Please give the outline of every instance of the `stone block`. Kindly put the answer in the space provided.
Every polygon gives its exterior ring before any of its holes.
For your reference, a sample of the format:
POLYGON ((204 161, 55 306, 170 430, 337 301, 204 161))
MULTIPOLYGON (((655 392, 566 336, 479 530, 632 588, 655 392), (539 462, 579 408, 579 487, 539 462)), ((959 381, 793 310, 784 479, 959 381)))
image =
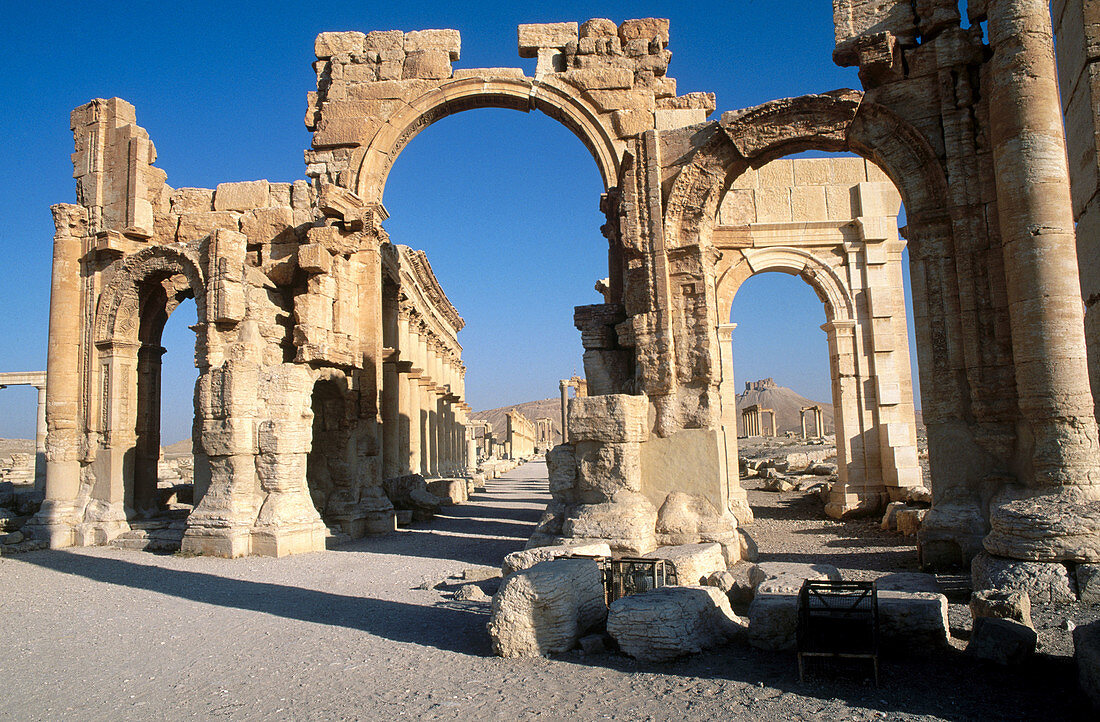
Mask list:
POLYGON ((293 225, 292 209, 288 206, 275 207, 261 208, 249 211, 243 214, 240 220, 241 231, 248 237, 250 243, 282 243, 296 240, 292 231, 293 225))
POLYGON ((749 620, 747 637, 750 644, 757 648, 774 651, 786 651, 795 649, 796 643, 798 598, 796 594, 767 592, 756 593, 750 605, 748 616, 749 620))
POLYGON ((682 586, 703 584, 705 579, 715 572, 725 571, 728 566, 721 545, 714 543, 699 543, 660 547, 644 556, 648 558, 666 559, 675 568, 677 576, 677 584, 682 586))
POLYGON ((1065 566, 1059 563, 1034 562, 1000 558, 983 551, 974 557, 971 567, 973 589, 976 591, 990 589, 1023 591, 1027 593, 1033 603, 1051 603, 1074 602, 1076 598, 1073 582, 1065 566))
POLYGON ((239 214, 226 211, 210 211, 212 212, 188 213, 180 216, 176 237, 177 242, 193 242, 209 236, 217 229, 239 231, 239 214))
POLYGON ((1075 571, 1078 594, 1080 601, 1086 603, 1095 603, 1100 602, 1100 564, 1078 564, 1075 571))
POLYGON ((539 48, 549 48, 558 49, 563 48, 571 42, 577 42, 579 38, 579 30, 577 22, 562 22, 558 23, 524 24, 518 25, 518 42, 520 58, 532 58, 537 56, 539 48))
POLYGON ((756 593, 797 595, 806 579, 841 581, 840 571, 834 565, 824 564, 813 564, 790 562, 764 562, 753 566, 750 570, 750 581, 756 593))
POLYGON ((591 68, 570 70, 564 74, 563 78, 578 87, 587 90, 603 90, 630 89, 634 83, 634 74, 631 70, 620 68, 591 68))
POLYGON ((1011 619, 1031 627, 1032 625, 1030 596, 1025 592, 1016 590, 985 589, 974 592, 969 603, 969 607, 974 620, 985 617, 1011 619))
POLYGON ((307 272, 312 273, 327 273, 331 271, 333 255, 321 245, 316 243, 309 244, 298 246, 298 266, 307 272))
POLYGON ((596 396, 575 398, 570 401, 568 415, 570 442, 587 441, 615 442, 620 443, 645 441, 648 437, 648 397, 619 394, 596 396))
POLYGON ((1100 501, 1082 501, 1072 490, 1012 501, 996 506, 990 512, 990 534, 983 540, 983 546, 989 553, 1008 558, 1045 562, 1073 561, 1078 562, 1100 562, 1100 501))
POLYGON ((933 651, 947 646, 949 642, 948 603, 943 594, 925 592, 885 591, 879 590, 878 597, 881 636, 884 641, 907 650, 933 651))
POLYGON ((214 190, 199 188, 178 188, 170 194, 170 212, 178 215, 186 213, 200 213, 214 211, 213 202, 214 190))
POLYGON ((718 543, 722 549, 727 565, 735 563, 743 558, 735 517, 728 513, 722 514, 706 497, 680 492, 670 492, 658 511, 656 530, 658 543, 662 546, 673 546, 706 542, 718 543))
POLYGON ((653 662, 670 660, 717 646, 744 635, 745 623, 732 612, 726 595, 716 588, 699 586, 661 587, 651 591, 622 598, 612 603, 608 611, 607 630, 623 652, 636 659, 653 662))
POLYGON ((488 629, 494 652, 501 657, 537 656, 563 652, 573 648, 588 631, 605 620, 607 612, 601 573, 595 560, 569 559, 543 562, 507 577, 493 599, 488 629))
POLYGON ((878 591, 885 591, 940 593, 940 588, 935 576, 931 574, 911 572, 899 572, 885 575, 875 580, 875 586, 878 591))
POLYGON ((406 34, 399 30, 391 31, 373 31, 366 34, 363 44, 364 50, 377 52, 384 51, 403 51, 406 34))
POLYGON ((1074 653, 1078 675, 1078 681, 1081 688, 1096 709, 1100 710, 1100 621, 1095 621, 1079 626, 1073 631, 1074 653))
POLYGON ((582 23, 579 27, 579 38, 598 38, 617 37, 618 29, 616 25, 612 20, 604 18, 594 18, 582 23))
POLYGON ((538 547, 510 553, 504 557, 501 569, 504 576, 533 567, 537 564, 564 556, 576 555, 581 556, 595 556, 611 558, 612 554, 610 547, 605 543, 595 544, 568 544, 553 546, 538 547))
POLYGON ((579 504, 569 510, 562 521, 562 536, 596 542, 605 540, 615 552, 631 554, 644 554, 656 549, 655 529, 657 512, 648 499, 640 494, 624 490, 619 492, 608 502, 597 504, 579 504))
POLYGON ((452 70, 448 51, 436 49, 430 49, 408 53, 404 60, 401 77, 405 79, 446 79, 451 77, 452 70))
POLYGON ((581 441, 576 444, 576 455, 577 473, 575 489, 577 501, 587 504, 596 504, 609 501, 619 490, 641 492, 640 451, 638 443, 606 443, 594 441, 581 441))
POLYGON ((708 114, 705 109, 663 109, 659 108, 654 111, 654 121, 656 129, 662 131, 669 131, 705 122, 708 114))
POLYGON ((1011 619, 988 617, 980 617, 974 620, 973 628, 966 652, 974 657, 1006 666, 1019 664, 1027 660, 1035 651, 1037 640, 1036 631, 1031 627, 1011 619))
POLYGON ((427 490, 442 501, 444 506, 451 505, 460 504, 467 501, 466 486, 465 480, 459 479, 435 479, 427 483, 427 490))
POLYGON ((214 199, 214 211, 245 211, 268 206, 269 200, 269 183, 265 180, 219 184, 215 190, 214 199))
POLYGON ((907 508, 898 511, 897 516, 897 530, 905 536, 915 536, 919 531, 921 523, 929 511, 926 509, 907 508))
POLYGON ((458 61, 460 58, 461 40, 459 31, 454 29, 430 29, 405 33, 403 50, 407 53, 412 53, 424 51, 443 51, 447 53, 449 61, 458 61))
POLYGON ((315 56, 320 59, 326 59, 341 53, 359 53, 363 52, 366 36, 363 32, 351 31, 344 32, 322 32, 315 38, 315 56))
POLYGON ((621 23, 618 29, 618 35, 625 45, 631 41, 639 39, 652 40, 657 39, 662 47, 667 46, 669 39, 669 20, 658 18, 645 18, 643 19, 629 19, 621 23))

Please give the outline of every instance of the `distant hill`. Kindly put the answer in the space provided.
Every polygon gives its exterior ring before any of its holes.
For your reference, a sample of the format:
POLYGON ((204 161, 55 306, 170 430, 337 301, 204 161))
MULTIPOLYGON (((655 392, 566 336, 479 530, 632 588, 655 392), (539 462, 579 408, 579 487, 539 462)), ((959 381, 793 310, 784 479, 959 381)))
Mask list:
MULTIPOLYGON (((762 408, 773 409, 776 413, 777 432, 781 435, 787 431, 801 432, 799 413, 801 408, 815 405, 822 406, 826 434, 834 434, 833 407, 831 403, 814 401, 802 396, 790 388, 779 386, 771 377, 763 380, 746 383, 745 391, 737 395, 737 409, 739 414, 745 408, 752 405, 758 405, 762 408)), ((806 414, 807 425, 812 434, 812 415, 806 414)), ((762 419, 762 424, 770 423, 762 419)))
POLYGON ((507 428, 506 413, 514 409, 533 422, 540 418, 546 417, 551 419, 555 435, 555 443, 560 442, 561 432, 561 404, 560 397, 527 402, 481 411, 471 412, 470 416, 471 420, 482 420, 492 424, 494 436, 502 440, 507 428))

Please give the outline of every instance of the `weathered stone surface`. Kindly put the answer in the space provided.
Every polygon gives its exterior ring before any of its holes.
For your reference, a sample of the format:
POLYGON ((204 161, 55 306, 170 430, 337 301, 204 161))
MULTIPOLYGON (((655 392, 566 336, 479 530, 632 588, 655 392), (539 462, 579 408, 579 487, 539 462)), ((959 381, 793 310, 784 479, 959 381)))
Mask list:
POLYGON ((733 613, 725 594, 713 587, 693 586, 661 587, 651 591, 622 598, 612 603, 608 611, 607 630, 623 652, 641 661, 664 661, 691 654, 723 644, 744 634, 744 622, 733 613))
POLYGON ((539 547, 510 553, 504 557, 501 569, 504 576, 532 567, 536 564, 563 556, 577 555, 584 556, 597 556, 609 558, 613 555, 610 548, 607 544, 579 544, 539 547))
POLYGON ((241 212, 268 206, 269 198, 269 183, 265 180, 253 181, 218 184, 214 196, 214 211, 237 211, 241 212))
POLYGON ((752 646, 762 649, 776 651, 795 650, 796 642, 798 598, 796 593, 778 593, 766 592, 762 593, 758 590, 751 602, 748 614, 749 619, 747 639, 752 646))
POLYGON ((797 595, 806 579, 839 581, 843 578, 835 566, 827 564, 810 564, 791 562, 764 562, 750 567, 750 580, 757 594, 764 593, 797 595))
POLYGON ((749 532, 742 528, 738 528, 738 535, 739 557, 742 561, 752 562, 757 562, 759 554, 758 546, 749 532))
POLYGON ((607 617, 601 573, 595 561, 586 559, 560 560, 543 562, 507 577, 494 597, 488 627, 494 652, 501 657, 537 656, 562 652, 572 649, 585 633, 607 617))
POLYGON ((940 593, 940 588, 935 576, 931 574, 911 572, 899 572, 885 575, 875 580, 875 588, 881 591, 920 592, 935 593, 940 593))
POLYGON ((906 508, 906 503, 901 501, 895 501, 889 503, 886 508, 880 526, 881 529, 889 531, 897 530, 897 514, 902 510, 906 508))
POLYGON ((407 509, 413 512, 414 519, 421 520, 431 519, 443 503, 441 499, 428 491, 426 482, 420 474, 410 474, 383 481, 383 487, 386 495, 397 509, 407 509))
POLYGON ((752 571, 756 565, 748 562, 743 562, 732 565, 726 573, 733 577, 733 584, 727 592, 732 604, 747 605, 752 601, 755 591, 755 586, 752 582, 752 571))
POLYGON ((481 602, 489 602, 491 599, 480 587, 474 584, 462 585, 454 595, 454 599, 458 601, 481 602))
POLYGON ((459 479, 434 479, 426 483, 428 492, 439 498, 444 505, 452 505, 464 503, 467 499, 466 486, 465 480, 459 479))
POLYGON ((606 541, 614 551, 635 554, 644 554, 656 548, 655 528, 657 512, 647 498, 634 492, 620 491, 608 502, 597 504, 578 504, 566 513, 562 526, 563 536, 579 540, 606 541))
POLYGON ((1088 697, 1095 708, 1100 709, 1100 621, 1094 621, 1088 624, 1078 626, 1073 632, 1074 652, 1078 675, 1078 681, 1082 690, 1088 697))
POLYGON ((705 577, 702 585, 714 587, 719 589, 728 595, 737 583, 737 578, 728 571, 715 571, 705 577))
POLYGON ((880 630, 883 640, 909 650, 931 651, 947 646, 949 642, 948 602, 943 594, 925 592, 880 591, 878 595, 880 630))
POLYGON ((897 516, 897 530, 905 536, 916 536, 920 529, 921 523, 929 511, 925 509, 906 508, 898 511, 897 516))
POLYGON ((1025 591, 1033 603, 1054 603, 1075 601, 1076 597, 1072 581, 1065 566, 1055 562, 1033 562, 999 558, 983 552, 975 557, 972 563, 972 584, 975 591, 989 589, 1025 591))
POLYGON ((709 500, 701 496, 680 492, 673 492, 668 495, 658 511, 656 526, 657 543, 662 546, 672 546, 705 542, 715 542, 721 545, 727 564, 733 564, 743 558, 736 520, 731 514, 721 514, 709 500))
POLYGON ((579 482, 576 486, 578 502, 586 504, 596 504, 609 501, 617 492, 624 489, 633 492, 641 492, 640 451, 638 443, 607 443, 592 441, 581 441, 576 444, 577 475, 579 482))
POLYGON ((1063 493, 1046 495, 1008 502, 991 510, 990 519, 991 531, 982 544, 988 552, 1002 557, 1043 562, 1071 561, 1084 562, 1100 562, 1100 501, 1085 501, 1075 494, 1063 493))
POLYGON ((1087 603, 1095 603, 1100 602, 1100 564, 1078 564, 1075 571, 1078 594, 1080 601, 1087 603))
POLYGON ((649 403, 646 397, 621 394, 585 397, 572 399, 569 405, 568 420, 570 442, 593 441, 618 443, 631 442, 640 443, 648 438, 647 416, 649 403))
POLYGON ((1001 665, 1013 665, 1022 663, 1034 653, 1037 641, 1036 631, 1030 626, 1008 618, 980 617, 975 619, 971 636, 966 649, 967 653, 980 659, 994 662, 1001 665))
POLYGON ((561 22, 557 23, 523 24, 518 25, 518 40, 520 57, 528 58, 535 57, 539 48, 563 48, 571 42, 576 42, 579 38, 579 31, 577 22, 561 22))
POLYGON ((344 32, 321 32, 315 40, 315 55, 320 59, 326 59, 341 53, 361 53, 364 48, 365 34, 357 31, 348 31, 344 32))
POLYGON ((1029 595, 1025 591, 1015 590, 985 589, 974 592, 969 603, 969 607, 974 620, 984 617, 1011 619, 1031 627, 1033 625, 1031 615, 1031 604, 1029 595))
POLYGON ((716 543, 703 543, 672 546, 663 546, 645 555, 649 558, 665 559, 675 568, 677 575, 677 584, 683 586, 704 584, 704 580, 715 572, 725 571, 728 565, 721 546, 716 543))
POLYGON ((813 136, 822 149, 844 150, 847 146, 847 132, 858 108, 861 95, 853 91, 838 91, 833 93, 772 101, 757 107, 723 113, 720 124, 744 157, 752 158, 766 151, 794 131, 813 136))

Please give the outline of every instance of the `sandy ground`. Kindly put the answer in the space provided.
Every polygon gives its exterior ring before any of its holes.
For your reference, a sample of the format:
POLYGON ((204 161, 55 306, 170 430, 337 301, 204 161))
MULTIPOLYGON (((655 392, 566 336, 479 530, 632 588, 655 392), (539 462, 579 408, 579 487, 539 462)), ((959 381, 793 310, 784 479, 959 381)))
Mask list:
MULTIPOLYGON (((956 650, 924 658, 898 654, 883 660, 881 686, 875 687, 860 664, 820 669, 804 684, 798 680, 794 655, 769 653, 738 646, 663 665, 640 664, 614 653, 587 656, 575 651, 553 659, 507 660, 491 657, 485 626, 489 605, 450 600, 465 568, 497 565, 505 553, 520 548, 547 497, 544 465, 531 463, 490 484, 486 493, 432 521, 384 537, 360 540, 330 552, 273 560, 165 556, 100 548, 35 552, 0 559, 1 718, 11 720, 198 718, 269 719, 511 719, 656 720, 711 719, 801 720, 818 719, 1092 719, 1075 687, 1072 661, 1064 655, 1040 655, 1027 667, 1005 670, 973 663, 956 650)), ((824 561, 882 571, 912 564, 912 547, 892 534, 856 538, 861 527, 810 519, 800 500, 752 491, 760 520, 752 526, 764 558, 824 561)))

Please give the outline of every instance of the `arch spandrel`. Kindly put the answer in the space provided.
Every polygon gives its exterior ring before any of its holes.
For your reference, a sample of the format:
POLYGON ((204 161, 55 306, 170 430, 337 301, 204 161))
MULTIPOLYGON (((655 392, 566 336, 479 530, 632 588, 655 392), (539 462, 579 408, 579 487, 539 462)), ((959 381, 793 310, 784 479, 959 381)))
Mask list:
POLYGON ((448 80, 407 101, 384 121, 368 143, 353 154, 352 166, 358 168, 351 185, 363 200, 381 202, 390 169, 396 158, 412 138, 425 128, 443 118, 465 110, 488 107, 523 111, 539 110, 561 123, 577 136, 591 153, 599 168, 605 189, 616 185, 625 144, 605 124, 596 108, 582 97, 581 91, 564 82, 549 82, 520 75, 487 74, 448 80))

